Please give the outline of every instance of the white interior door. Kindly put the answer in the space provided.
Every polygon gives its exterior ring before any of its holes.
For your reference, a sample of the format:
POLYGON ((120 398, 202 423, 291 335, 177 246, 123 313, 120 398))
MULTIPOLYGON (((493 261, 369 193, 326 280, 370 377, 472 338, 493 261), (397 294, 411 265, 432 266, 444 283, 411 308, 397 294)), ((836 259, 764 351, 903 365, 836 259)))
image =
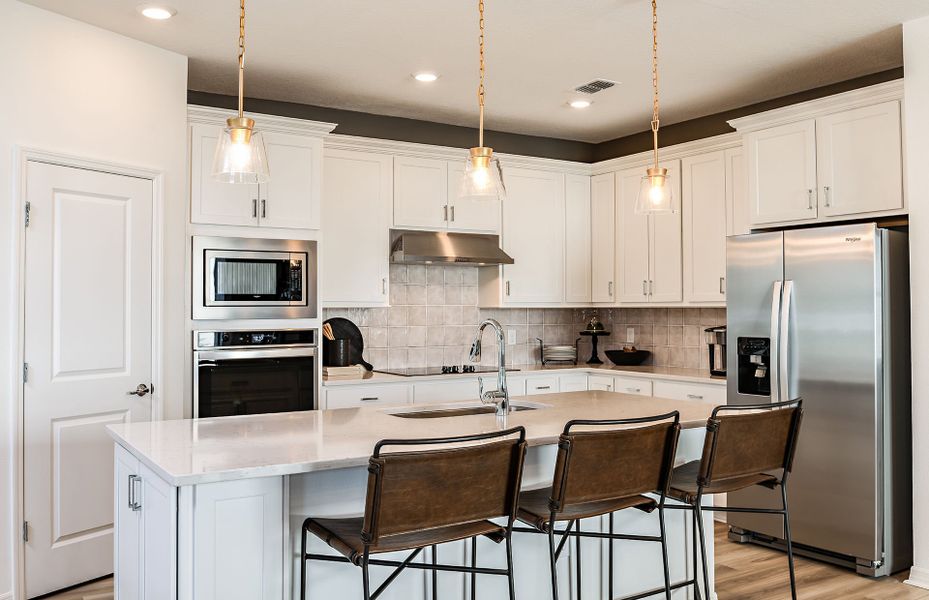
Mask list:
POLYGON ((28 163, 26 191, 32 214, 26 233, 25 332, 24 352, 29 374, 24 384, 24 511, 28 526, 28 540, 25 544, 26 594, 31 598, 113 572, 113 445, 105 431, 105 425, 151 419, 151 396, 128 395, 140 385, 152 386, 152 241, 153 183, 149 180, 39 163, 28 163))

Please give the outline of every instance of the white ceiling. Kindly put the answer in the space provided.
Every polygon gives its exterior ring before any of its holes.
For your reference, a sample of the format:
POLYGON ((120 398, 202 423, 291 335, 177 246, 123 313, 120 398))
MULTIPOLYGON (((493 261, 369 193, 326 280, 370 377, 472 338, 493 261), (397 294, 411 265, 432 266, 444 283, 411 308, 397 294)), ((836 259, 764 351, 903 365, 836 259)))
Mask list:
MULTIPOLYGON (((249 0, 247 28, 248 55, 246 89, 249 96, 463 125, 476 125, 477 41, 477 0, 249 0), (433 84, 416 83, 409 75, 418 70, 435 70, 441 78, 433 84)), ((670 124, 902 65, 901 22, 929 14, 928 0, 663 0, 659 3, 663 124, 670 124)), ((597 142, 645 130, 650 118, 650 1, 643 0, 486 0, 487 56, 487 128, 496 130, 597 142), (566 107, 575 86, 602 76, 622 83, 594 96, 592 107, 580 111, 566 107)), ((25 0, 30 3, 190 56, 190 89, 235 94, 238 5, 237 0, 166 0, 179 14, 164 23, 143 19, 135 9, 143 0, 25 0)))

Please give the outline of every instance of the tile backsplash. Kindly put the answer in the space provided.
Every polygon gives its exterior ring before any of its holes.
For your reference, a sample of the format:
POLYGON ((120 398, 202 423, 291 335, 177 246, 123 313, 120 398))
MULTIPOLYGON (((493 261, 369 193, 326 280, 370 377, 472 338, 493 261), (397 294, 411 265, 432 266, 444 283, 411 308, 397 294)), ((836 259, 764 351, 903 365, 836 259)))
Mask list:
MULTIPOLYGON (((339 316, 348 318, 360 327, 365 343, 365 358, 377 368, 395 368, 455 365, 467 362, 469 348, 480 322, 487 317, 495 318, 508 330, 515 331, 516 343, 506 345, 507 363, 513 365, 535 363, 540 361, 539 337, 547 344, 573 344, 591 316, 597 315, 611 335, 600 340, 600 350, 622 348, 630 329, 636 348, 652 351, 648 365, 708 369, 708 356, 702 329, 726 323, 725 308, 559 308, 545 309, 505 308, 483 309, 477 307, 477 267, 454 267, 411 265, 390 265, 390 308, 332 308, 324 310, 324 318, 339 316)), ((496 360, 496 343, 490 331, 485 331, 482 363, 494 364, 496 360)), ((583 364, 590 357, 590 340, 581 337, 579 363, 583 364)))

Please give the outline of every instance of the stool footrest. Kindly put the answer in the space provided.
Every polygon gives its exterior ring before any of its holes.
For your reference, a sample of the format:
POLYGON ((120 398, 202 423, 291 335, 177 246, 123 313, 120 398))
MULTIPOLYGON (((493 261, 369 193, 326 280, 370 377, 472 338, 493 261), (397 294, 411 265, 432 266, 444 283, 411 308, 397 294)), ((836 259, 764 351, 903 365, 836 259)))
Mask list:
MULTIPOLYGON (((507 569, 498 569, 453 565, 449 565, 426 563, 404 563, 400 561, 393 561, 387 560, 370 558, 367 563, 372 566, 383 566, 398 567, 402 565, 409 569, 434 570, 492 575, 508 575, 507 569)), ((341 556, 314 554, 305 554, 305 559, 350 563, 349 559, 341 556)))

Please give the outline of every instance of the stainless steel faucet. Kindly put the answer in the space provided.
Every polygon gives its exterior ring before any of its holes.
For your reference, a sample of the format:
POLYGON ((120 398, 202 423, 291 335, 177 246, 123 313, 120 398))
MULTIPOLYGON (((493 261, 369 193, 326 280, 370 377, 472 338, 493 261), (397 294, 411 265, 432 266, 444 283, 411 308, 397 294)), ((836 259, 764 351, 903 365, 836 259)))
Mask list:
POLYGON ((493 328, 497 336, 498 354, 498 381, 496 390, 483 391, 483 378, 479 378, 479 395, 482 403, 495 405, 495 413, 498 417, 507 415, 511 409, 506 378, 505 355, 505 341, 503 328, 499 322, 494 319, 486 319, 479 325, 479 330, 471 348, 469 357, 471 362, 479 362, 481 358, 481 340, 484 329, 488 326, 493 328))

